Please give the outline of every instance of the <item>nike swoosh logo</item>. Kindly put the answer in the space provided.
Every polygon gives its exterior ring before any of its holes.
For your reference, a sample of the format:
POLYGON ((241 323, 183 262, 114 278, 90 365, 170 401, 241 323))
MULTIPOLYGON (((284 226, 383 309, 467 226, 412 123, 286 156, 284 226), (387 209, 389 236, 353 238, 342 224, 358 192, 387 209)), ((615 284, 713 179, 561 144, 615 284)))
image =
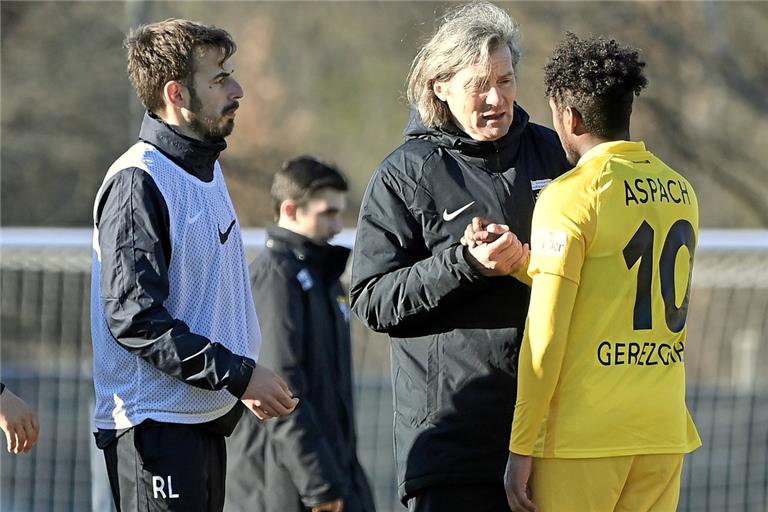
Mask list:
POLYGON ((457 216, 472 205, 476 201, 473 201, 453 212, 449 213, 446 208, 443 213, 443 219, 446 221, 450 221, 457 217, 457 216))
POLYGON ((226 231, 222 233, 220 230, 218 230, 220 242, 223 245, 227 241, 230 234, 235 224, 235 220, 233 219, 226 231))
POLYGON ((196 214, 192 216, 188 216, 186 220, 187 224, 192 224, 196 222, 198 220, 202 213, 202 211, 201 211, 196 214))

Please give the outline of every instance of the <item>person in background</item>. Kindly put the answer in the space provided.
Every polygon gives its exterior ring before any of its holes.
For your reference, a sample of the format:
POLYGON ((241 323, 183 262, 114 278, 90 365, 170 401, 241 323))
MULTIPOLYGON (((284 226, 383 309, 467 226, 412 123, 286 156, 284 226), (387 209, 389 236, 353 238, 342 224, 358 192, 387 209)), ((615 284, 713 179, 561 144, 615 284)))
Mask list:
POLYGON ((528 115, 517 103, 517 70, 520 55, 517 25, 504 10, 484 1, 451 7, 434 35, 416 55, 408 81, 408 97, 413 108, 403 143, 384 159, 372 177, 362 202, 353 254, 351 282, 351 307, 369 329, 390 334, 394 401, 394 438, 399 498, 412 511, 499 511, 508 509, 503 480, 514 406, 509 399, 516 391, 517 357, 529 301, 529 286, 509 274, 514 273, 523 281, 532 213, 538 190, 569 167, 554 131, 530 122, 528 115), (466 225, 474 217, 490 218, 510 228, 494 242, 467 248, 459 243, 466 225))
POLYGON ((16 454, 29 452, 37 442, 39 435, 39 424, 37 416, 33 409, 23 400, 8 389, 4 383, 0 383, 0 428, 5 434, 7 442, 7 452, 16 454))
POLYGON ((129 77, 146 110, 138 141, 111 165, 95 198, 91 305, 97 446, 103 449, 113 496, 118 511, 151 511, 218 512, 223 508, 226 472, 226 441, 245 407, 262 419, 290 414, 297 402, 286 383, 272 371, 256 363, 261 340, 238 222, 218 160, 233 126, 243 91, 235 78, 231 58, 237 47, 228 33, 222 29, 185 20, 172 19, 139 27, 126 38, 129 77))
POLYGON ((512 511, 600 511, 673 512, 677 507, 684 456, 702 444, 685 403, 686 322, 699 216, 696 196, 690 182, 629 136, 633 98, 647 85, 638 51, 602 37, 583 39, 569 33, 556 49, 545 69, 545 81, 553 122, 570 162, 577 167, 546 186, 534 211, 529 273, 532 277, 531 302, 519 364, 519 385, 506 474, 506 491, 512 511))
POLYGON ((352 379, 348 297, 339 280, 346 267, 350 249, 328 243, 342 228, 341 218, 347 204, 348 181, 337 169, 310 156, 302 156, 286 162, 274 176, 271 193, 277 225, 267 228, 266 248, 251 264, 252 289, 264 336, 260 361, 285 376, 290 388, 301 397, 301 406, 291 415, 265 424, 245 417, 228 440, 230 477, 227 483, 226 509, 231 511, 298 512, 309 510, 313 512, 374 512, 374 503, 369 484, 357 457, 352 379))

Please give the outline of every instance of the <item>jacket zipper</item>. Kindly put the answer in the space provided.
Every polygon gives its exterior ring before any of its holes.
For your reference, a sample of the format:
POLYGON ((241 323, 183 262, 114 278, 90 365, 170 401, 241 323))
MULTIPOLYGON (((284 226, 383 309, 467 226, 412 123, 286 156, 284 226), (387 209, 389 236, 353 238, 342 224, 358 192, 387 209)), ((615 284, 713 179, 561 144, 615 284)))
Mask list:
POLYGON ((493 144, 496 164, 494 172, 491 172, 492 186, 498 205, 500 213, 501 212, 503 219, 501 219, 505 224, 509 224, 509 221, 506 217, 506 212, 503 201, 499 194, 499 189, 498 191, 500 177, 498 171, 501 167, 501 151, 498 142, 494 141, 493 144))

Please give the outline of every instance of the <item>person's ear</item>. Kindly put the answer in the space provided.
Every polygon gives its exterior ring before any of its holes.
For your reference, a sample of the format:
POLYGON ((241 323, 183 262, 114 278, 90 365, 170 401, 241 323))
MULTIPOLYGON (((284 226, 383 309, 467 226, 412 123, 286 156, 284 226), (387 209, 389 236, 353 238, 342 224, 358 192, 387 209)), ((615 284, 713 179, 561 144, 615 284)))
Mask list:
POLYGON ((432 85, 433 92, 438 99, 445 102, 447 98, 448 84, 449 83, 435 80, 432 85))
POLYGON ((563 128, 568 132, 572 132, 573 124, 573 110, 571 106, 567 106, 562 109, 561 117, 563 128))
POLYGON ((178 109, 189 108, 189 92, 186 86, 184 86, 179 80, 170 80, 163 86, 163 96, 166 106, 170 106, 178 109))
POLYGON ((280 205, 280 217, 286 219, 290 219, 291 221, 295 221, 297 216, 298 206, 293 200, 287 199, 282 201, 280 205))
POLYGON ((567 132, 579 135, 583 133, 584 129, 583 119, 581 113, 574 106, 566 106, 563 110, 562 117, 563 125, 567 132))

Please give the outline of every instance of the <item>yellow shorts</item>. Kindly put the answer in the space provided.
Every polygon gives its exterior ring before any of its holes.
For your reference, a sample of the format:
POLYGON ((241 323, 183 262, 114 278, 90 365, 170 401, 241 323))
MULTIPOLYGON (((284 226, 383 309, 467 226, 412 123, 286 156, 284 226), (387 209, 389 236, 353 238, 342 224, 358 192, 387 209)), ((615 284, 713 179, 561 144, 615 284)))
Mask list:
POLYGON ((534 458, 532 474, 529 483, 533 501, 538 507, 540 512, 675 512, 678 503, 684 454, 648 454, 642 455, 599 458, 570 459, 534 458))

